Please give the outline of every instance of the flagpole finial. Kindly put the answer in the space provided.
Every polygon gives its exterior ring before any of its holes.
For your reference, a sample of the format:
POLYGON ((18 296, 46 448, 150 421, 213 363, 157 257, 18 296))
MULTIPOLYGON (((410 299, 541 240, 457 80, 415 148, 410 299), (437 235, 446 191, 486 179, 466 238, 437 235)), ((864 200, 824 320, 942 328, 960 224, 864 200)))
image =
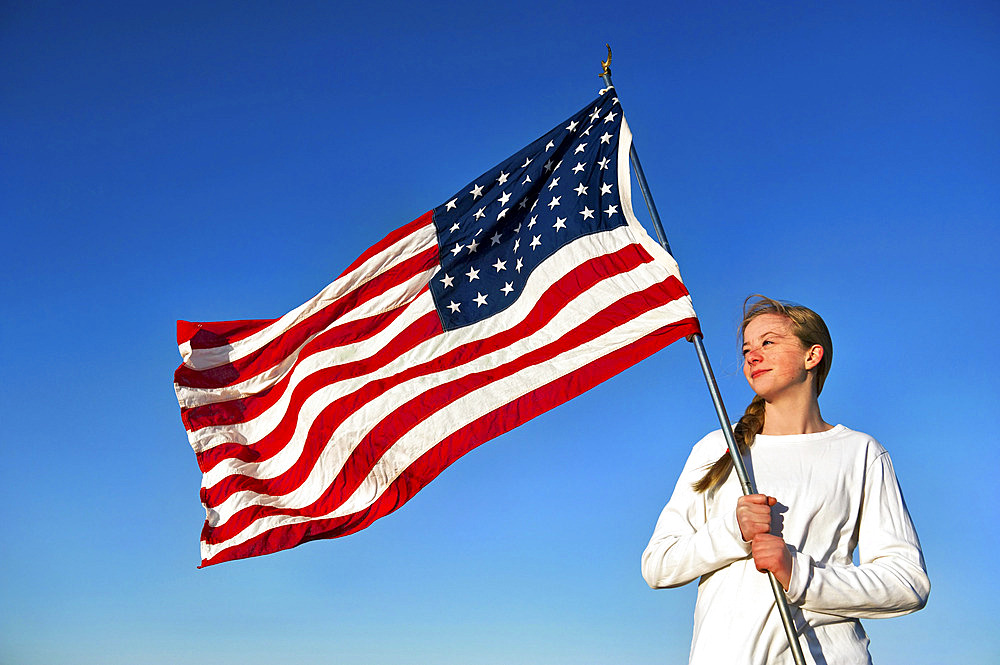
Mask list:
POLYGON ((608 56, 606 61, 602 61, 603 71, 599 76, 603 78, 611 76, 610 68, 612 57, 612 51, 610 45, 606 44, 608 56))

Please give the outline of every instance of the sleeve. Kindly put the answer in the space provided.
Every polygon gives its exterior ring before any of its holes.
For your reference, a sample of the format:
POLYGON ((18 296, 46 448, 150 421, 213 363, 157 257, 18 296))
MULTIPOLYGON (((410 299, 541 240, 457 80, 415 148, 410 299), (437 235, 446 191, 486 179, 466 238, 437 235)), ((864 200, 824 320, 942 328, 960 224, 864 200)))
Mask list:
POLYGON ((706 494, 695 492, 691 485, 703 475, 706 462, 697 445, 686 463, 669 501, 661 513, 650 541, 642 555, 641 566, 643 577, 651 588, 670 588, 680 586, 740 559, 748 558, 751 543, 743 541, 735 516, 735 500, 731 508, 709 519, 706 494))
POLYGON ((870 465, 865 475, 865 486, 858 531, 859 557, 860 565, 846 564, 818 563, 805 553, 794 551, 792 573, 787 594, 790 602, 811 611, 853 618, 884 618, 907 614, 921 609, 926 603, 931 588, 917 535, 906 507, 888 454, 883 451, 870 465))

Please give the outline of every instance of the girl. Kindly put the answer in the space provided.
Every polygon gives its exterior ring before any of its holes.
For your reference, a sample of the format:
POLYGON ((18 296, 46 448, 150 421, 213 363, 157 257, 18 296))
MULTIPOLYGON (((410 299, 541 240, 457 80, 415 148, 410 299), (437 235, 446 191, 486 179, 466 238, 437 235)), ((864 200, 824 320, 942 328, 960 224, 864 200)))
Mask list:
POLYGON ((823 421, 817 400, 832 360, 832 342, 824 321, 812 310, 753 295, 745 304, 742 324, 745 377, 756 395, 733 431, 751 478, 762 493, 743 497, 721 430, 709 434, 694 447, 642 557, 642 574, 652 588, 673 588, 700 577, 690 658, 691 665, 792 663, 792 657, 766 572, 771 571, 785 589, 807 661, 822 665, 871 663, 867 636, 858 619, 904 615, 924 607, 930 587, 919 542, 885 449, 872 436, 823 421), (860 564, 852 562, 857 547, 860 564))

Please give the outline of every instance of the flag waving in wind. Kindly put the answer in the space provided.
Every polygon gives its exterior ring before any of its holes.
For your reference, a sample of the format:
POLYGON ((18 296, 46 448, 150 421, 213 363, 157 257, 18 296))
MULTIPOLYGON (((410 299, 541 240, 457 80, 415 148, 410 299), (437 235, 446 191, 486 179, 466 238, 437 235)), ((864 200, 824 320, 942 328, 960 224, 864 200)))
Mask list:
POLYGON ((204 323, 178 322, 178 342, 184 363, 175 372, 175 388, 188 436, 203 474, 201 498, 208 514, 201 538, 202 565, 271 553, 308 541, 351 534, 401 506, 450 464, 475 447, 572 398, 680 338, 699 331, 695 315, 673 258, 644 232, 631 210, 629 158, 631 134, 611 87, 575 115, 457 192, 450 200, 395 231, 360 256, 344 273, 311 300, 278 319, 204 323))

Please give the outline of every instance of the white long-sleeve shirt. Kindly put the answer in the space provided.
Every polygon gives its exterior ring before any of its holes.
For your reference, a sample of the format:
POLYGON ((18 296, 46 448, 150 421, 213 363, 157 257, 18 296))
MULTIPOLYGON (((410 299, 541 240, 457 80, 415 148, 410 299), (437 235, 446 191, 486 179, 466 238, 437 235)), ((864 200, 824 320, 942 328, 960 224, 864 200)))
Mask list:
MULTIPOLYGON (((919 542, 886 451, 874 438, 839 425, 826 432, 783 436, 758 435, 749 455, 748 470, 759 492, 776 498, 778 503, 772 510, 772 532, 782 537, 792 552, 793 564, 787 596, 807 661, 821 665, 870 663, 868 638, 858 619, 903 615, 924 607, 930 587, 919 542), (860 565, 852 562, 857 547, 860 565)), ((694 447, 642 557, 642 574, 652 588, 678 587, 699 578, 690 665, 769 665, 793 662, 768 577, 755 569, 748 542, 743 541, 734 513, 741 492, 735 472, 722 485, 706 493, 696 493, 691 486, 727 449, 721 430, 709 434, 694 447)))

